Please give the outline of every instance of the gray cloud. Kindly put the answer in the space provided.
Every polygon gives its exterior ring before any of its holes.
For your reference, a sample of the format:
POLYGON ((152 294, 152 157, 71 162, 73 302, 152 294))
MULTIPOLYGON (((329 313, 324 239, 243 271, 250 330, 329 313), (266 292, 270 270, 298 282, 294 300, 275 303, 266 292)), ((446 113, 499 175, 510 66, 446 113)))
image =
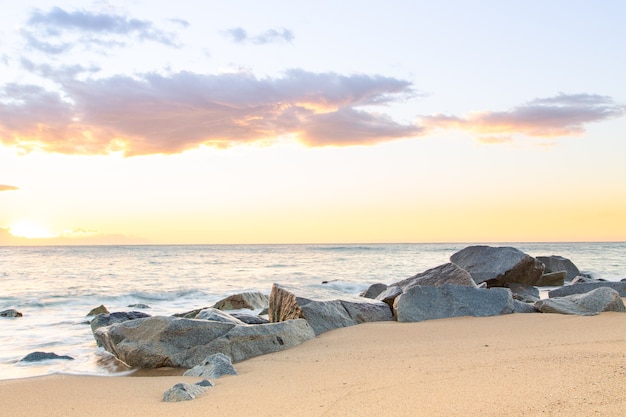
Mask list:
POLYGON ((611 97, 591 94, 562 94, 552 97, 535 99, 523 105, 515 107, 508 111, 492 112, 476 112, 463 117, 444 115, 423 116, 421 120, 425 127, 432 129, 436 128, 465 130, 481 134, 493 135, 520 134, 533 137, 547 137, 570 136, 583 133, 585 124, 621 117, 626 113, 626 107, 615 103, 611 97))
POLYGON ((4 185, 0 184, 0 191, 5 191, 18 190, 19 188, 14 186, 8 185, 4 185))
POLYGON ((420 134, 422 130, 412 125, 403 125, 382 114, 370 113, 359 107, 375 104, 381 105, 408 98, 416 94, 409 82, 389 77, 360 75, 345 76, 333 73, 313 73, 301 70, 289 70, 281 77, 259 79, 248 73, 210 75, 185 72, 168 75, 149 73, 139 77, 117 76, 103 79, 80 81, 69 75, 82 68, 61 70, 56 73, 49 67, 32 67, 44 73, 59 84, 60 91, 52 91, 33 85, 7 84, 0 91, 0 142, 28 149, 41 148, 50 152, 92 154, 122 151, 129 155, 179 152, 202 145, 222 147, 234 144, 271 139, 281 135, 291 135, 311 146, 368 144, 420 134))
MULTIPOLYGON (((55 7, 47 11, 35 10, 27 21, 27 28, 22 30, 21 32, 28 46, 48 54, 59 54, 67 52, 79 45, 99 46, 104 48, 116 46, 124 46, 129 38, 144 41, 151 41, 174 47, 179 47, 175 34, 158 28, 150 21, 130 18, 121 15, 101 13, 79 10, 69 12, 57 7, 55 7), (80 35, 80 40, 70 38, 75 35, 80 35)), ((188 22, 182 20, 170 19, 172 23, 184 27, 189 26, 188 22)))
POLYGON ((295 37, 292 31, 284 28, 272 29, 266 30, 266 31, 254 36, 250 36, 242 27, 236 27, 221 32, 230 40, 237 43, 251 43, 259 45, 284 42, 291 43, 295 38, 295 37))

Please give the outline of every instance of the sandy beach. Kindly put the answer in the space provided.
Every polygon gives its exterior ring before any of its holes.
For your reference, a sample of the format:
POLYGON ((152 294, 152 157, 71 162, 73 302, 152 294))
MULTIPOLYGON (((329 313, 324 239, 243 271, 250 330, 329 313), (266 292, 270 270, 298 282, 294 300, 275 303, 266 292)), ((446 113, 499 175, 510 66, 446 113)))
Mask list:
POLYGON ((208 416, 212 415, 269 416, 438 416, 561 416, 626 415, 626 315, 622 313, 603 313, 597 316, 587 317, 547 314, 519 314, 482 318, 465 317, 413 323, 372 323, 331 331, 290 350, 251 359, 234 365, 240 375, 220 378, 204 395, 192 401, 176 403, 161 402, 163 392, 177 382, 197 382, 197 377, 161 376, 168 372, 150 372, 131 377, 104 377, 57 375, 25 379, 0 381, 1 416, 208 416))

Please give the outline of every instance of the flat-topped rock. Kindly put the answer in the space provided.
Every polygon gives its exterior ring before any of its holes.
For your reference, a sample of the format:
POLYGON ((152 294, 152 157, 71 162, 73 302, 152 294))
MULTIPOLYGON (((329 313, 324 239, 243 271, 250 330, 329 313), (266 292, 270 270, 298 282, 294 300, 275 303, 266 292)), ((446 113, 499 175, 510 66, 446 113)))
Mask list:
POLYGON ((608 287, 599 287, 589 292, 578 294, 568 295, 563 297, 551 298, 537 301, 534 306, 543 313, 552 313, 582 315, 593 315, 607 311, 624 312, 626 309, 619 293, 613 289, 608 287))
POLYGON ((549 291, 548 294, 549 298, 562 297, 577 294, 583 294, 602 287, 610 288, 618 292, 621 297, 626 297, 626 282, 621 282, 599 281, 600 282, 580 283, 565 286, 549 291))
POLYGON ((510 290, 505 288, 495 288, 487 289, 464 286, 446 285, 440 287, 420 286, 411 286, 395 300, 394 308, 396 317, 399 322, 414 322, 435 319, 464 316, 475 316, 479 317, 509 314, 515 312, 515 305, 510 290))
POLYGON ((543 273, 544 265, 536 259, 513 247, 495 247, 479 245, 467 247, 451 256, 451 262, 468 271, 471 275, 476 284, 486 283, 490 287, 506 286, 511 283, 520 283, 530 285, 536 285, 543 273))
POLYGON ((280 284, 274 284, 270 296, 270 302, 268 314, 271 322, 279 322, 290 319, 303 318, 309 323, 317 335, 332 329, 350 326, 366 322, 383 321, 389 321, 393 319, 392 311, 388 305, 383 302, 362 297, 350 295, 336 290, 319 288, 315 289, 309 288, 305 290, 280 284))

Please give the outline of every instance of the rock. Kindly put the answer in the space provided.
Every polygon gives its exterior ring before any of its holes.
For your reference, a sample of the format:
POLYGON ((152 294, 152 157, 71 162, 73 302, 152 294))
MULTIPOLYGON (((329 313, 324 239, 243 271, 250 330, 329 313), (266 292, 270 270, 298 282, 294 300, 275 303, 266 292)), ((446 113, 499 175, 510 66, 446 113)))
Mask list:
POLYGON ((185 318, 189 319, 193 319, 202 311, 213 307, 202 307, 204 308, 200 308, 185 312, 181 313, 177 313, 173 314, 173 317, 185 318))
POLYGON ((574 278, 571 282, 572 285, 576 284, 587 283, 607 282, 607 280, 594 278, 590 276, 586 275, 579 275, 574 278))
POLYGON ((109 325, 135 319, 150 317, 151 316, 147 314, 142 312, 133 311, 128 312, 115 312, 107 314, 99 314, 91 320, 90 325, 92 332, 101 327, 109 326, 109 325))
POLYGON ((231 313, 231 316, 241 321, 246 324, 265 324, 269 323, 269 320, 259 315, 243 313, 231 313))
POLYGON ((569 281, 580 275, 580 271, 572 261, 568 259, 561 256, 554 255, 550 256, 539 256, 535 258, 545 265, 544 273, 552 273, 562 271, 566 271, 566 280, 569 281))
POLYGON ((199 377, 217 379, 224 375, 238 375, 232 364, 231 358, 221 353, 217 353, 207 357, 202 364, 194 366, 193 368, 185 372, 182 376, 197 376, 199 377))
POLYGON ((371 285, 370 285, 367 290, 363 291, 360 295, 362 297, 371 299, 375 299, 379 294, 383 292, 387 289, 387 285, 383 283, 375 283, 371 285))
POLYGON ((130 308, 146 309, 148 309, 152 308, 148 305, 140 303, 136 303, 138 304, 133 304, 126 306, 130 308))
POLYGON ((567 271, 560 271, 549 273, 544 273, 534 285, 539 287, 554 286, 563 286, 565 282, 567 275, 567 271))
POLYGON ((439 287, 421 286, 411 286, 395 300, 394 308, 396 317, 399 322, 416 322, 425 320, 463 316, 490 316, 513 313, 514 309, 513 299, 509 289, 499 288, 484 289, 465 286, 448 285, 439 287))
POLYGON ((298 288, 274 284, 270 295, 269 314, 270 322, 279 322, 292 319, 305 318, 317 335, 332 329, 350 326, 366 322, 381 321, 388 321, 393 319, 392 312, 388 305, 383 302, 362 297, 354 296, 338 291, 330 289, 308 289, 304 292, 298 288))
POLYGON ((53 360, 57 359, 64 360, 74 360, 74 358, 66 355, 61 356, 51 352, 44 352, 36 351, 38 352, 33 352, 27 355, 19 361, 22 362, 34 362, 48 360, 53 360))
POLYGON ((259 292, 246 292, 244 293, 232 295, 215 303, 213 307, 220 310, 231 310, 248 309, 252 310, 263 309, 269 305, 269 300, 268 296, 259 292))
POLYGON ((548 294, 549 298, 562 297, 575 294, 583 294, 598 288, 605 287, 611 288, 618 292, 621 297, 626 297, 626 282, 613 282, 604 281, 600 282, 586 283, 565 286, 560 288, 549 291, 548 294))
POLYGON ((101 314, 109 314, 109 312, 107 308, 103 305, 101 303, 101 305, 92 309, 86 316, 93 316, 101 314))
POLYGON ((525 302, 534 302, 540 299, 540 293, 538 288, 529 285, 516 283, 510 283, 507 287, 511 290, 513 298, 520 301, 525 302))
POLYGON ((249 358, 286 349, 298 345, 307 340, 315 338, 315 333, 313 329, 306 320, 298 319, 293 320, 289 320, 278 323, 273 323, 250 326, 237 326, 223 336, 213 341, 207 347, 212 351, 210 353, 221 352, 231 357, 233 362, 239 362, 249 358))
POLYGON ((313 338, 315 334, 305 320, 293 320, 280 323, 261 324, 253 326, 213 321, 156 316, 118 323, 97 329, 94 335, 99 344, 130 366, 144 368, 173 367, 191 368, 202 363, 207 356, 217 353, 223 353, 231 357, 234 363, 254 356, 286 349, 313 338))
POLYGON ((626 309, 619 293, 613 289, 608 287, 600 287, 583 294, 575 294, 557 298, 553 298, 537 301, 534 306, 543 313, 553 313, 583 315, 594 315, 606 311, 626 312, 626 309))
POLYGON ((533 304, 532 304, 514 299, 514 313, 537 313, 538 311, 534 306, 533 304))
POLYGON ((23 317, 23 314, 20 312, 14 309, 9 309, 0 312, 0 317, 7 317, 12 318, 23 317))
POLYGON ((168 389, 163 395, 163 402, 175 402, 192 400, 205 392, 212 384, 206 379, 195 384, 179 383, 168 389))
POLYGON ((452 263, 447 263, 425 271, 407 279, 393 283, 391 286, 396 286, 402 288, 403 291, 412 286, 416 285, 437 287, 448 284, 462 286, 476 287, 477 286, 469 272, 452 263))
POLYGON ((478 284, 486 282, 489 287, 498 287, 513 283, 520 283, 534 286, 543 273, 543 264, 532 257, 515 248, 511 247, 469 246, 454 254, 450 258, 452 262, 470 273, 474 281, 478 284))
POLYGON ((390 286, 383 292, 376 297, 376 299, 385 303, 390 306, 391 309, 393 309, 393 305, 396 298, 402 293, 402 288, 395 286, 390 286))
POLYGON ((246 323, 236 318, 231 315, 220 310, 215 308, 206 308, 208 309, 201 310, 194 319, 206 320, 210 320, 222 322, 231 323, 237 325, 242 325, 246 323))

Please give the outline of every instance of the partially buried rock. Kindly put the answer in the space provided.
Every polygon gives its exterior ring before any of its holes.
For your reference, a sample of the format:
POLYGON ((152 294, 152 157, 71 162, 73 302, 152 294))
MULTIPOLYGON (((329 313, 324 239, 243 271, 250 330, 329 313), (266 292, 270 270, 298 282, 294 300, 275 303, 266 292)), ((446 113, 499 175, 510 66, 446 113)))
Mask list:
POLYGON ((607 311, 623 312, 626 310, 619 293, 613 289, 608 287, 601 287, 587 293, 571 295, 558 298, 553 298, 537 301, 534 306, 543 313, 552 313, 581 315, 593 315, 607 311))
POLYGON ((463 316, 474 316, 481 317, 514 313, 515 307, 510 290, 503 288, 484 289, 464 286, 445 285, 440 287, 420 286, 412 286, 396 299, 394 307, 396 317, 399 322, 417 322, 427 320, 463 316))
POLYGON ((176 402, 193 400, 194 399, 205 392, 212 384, 206 379, 195 384, 179 383, 167 390, 163 395, 163 402, 176 402))
POLYGON ((64 355, 61 356, 51 352, 44 352, 36 351, 38 352, 33 352, 27 355, 19 361, 22 362, 34 362, 48 360, 57 360, 55 359, 64 360, 75 360, 72 357, 64 355))
POLYGON ((183 374, 183 376, 196 376, 206 378, 217 379, 224 375, 238 375, 232 364, 231 358, 221 353, 217 353, 207 357, 201 365, 197 365, 183 374))
POLYGON ((101 314, 109 314, 109 310, 103 305, 101 303, 101 305, 92 309, 86 316, 93 316, 101 314))
POLYGON ((480 246, 469 246, 454 254, 450 258, 452 262, 470 273, 474 281, 478 284, 485 282, 490 287, 496 287, 505 286, 511 283, 520 283, 534 286, 543 274, 544 265, 536 259, 513 247, 495 247, 479 245, 480 246))
POLYGON ((23 314, 20 312, 14 309, 9 309, 0 312, 0 317, 7 317, 12 318, 23 317, 23 314))

